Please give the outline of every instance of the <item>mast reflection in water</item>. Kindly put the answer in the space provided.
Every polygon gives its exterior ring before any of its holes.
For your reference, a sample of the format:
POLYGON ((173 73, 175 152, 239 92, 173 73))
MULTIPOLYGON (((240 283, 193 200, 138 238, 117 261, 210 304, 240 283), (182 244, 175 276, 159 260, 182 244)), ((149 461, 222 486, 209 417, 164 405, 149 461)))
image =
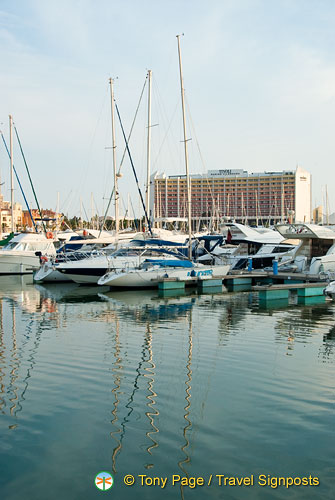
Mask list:
POLYGON ((209 478, 210 474, 222 474, 240 477, 249 475, 268 474, 275 476, 317 476, 321 480, 319 488, 272 489, 257 486, 247 489, 248 498, 316 498, 332 498, 334 437, 333 418, 335 361, 334 356, 334 305, 330 303, 306 306, 292 305, 286 308, 259 309, 256 297, 249 293, 200 295, 193 291, 177 297, 159 297, 157 292, 109 292, 100 288, 71 285, 33 285, 31 278, 0 277, 0 468, 0 498, 13 499, 24 496, 26 500, 49 499, 96 498, 97 494, 93 481, 99 471, 110 471, 114 476, 113 496, 128 499, 143 498, 156 499, 158 494, 168 498, 245 498, 245 489, 213 485, 193 489, 171 485, 171 474, 209 478), (164 491, 139 486, 138 474, 169 479, 164 491), (122 477, 132 473, 137 480, 133 487, 125 487, 122 477))

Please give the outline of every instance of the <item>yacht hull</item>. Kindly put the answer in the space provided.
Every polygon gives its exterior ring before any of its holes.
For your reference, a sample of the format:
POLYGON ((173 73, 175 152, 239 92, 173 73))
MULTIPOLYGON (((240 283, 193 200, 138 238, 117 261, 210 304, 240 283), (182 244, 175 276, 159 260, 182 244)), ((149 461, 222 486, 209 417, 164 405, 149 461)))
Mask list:
POLYGON ((64 274, 58 271, 56 266, 52 264, 47 262, 40 267, 34 274, 34 281, 41 282, 71 282, 70 278, 64 274))
POLYGON ((190 284, 194 282, 193 278, 196 277, 204 279, 218 278, 226 275, 230 268, 229 264, 222 266, 207 266, 195 267, 194 269, 186 268, 162 268, 146 270, 144 269, 136 269, 125 272, 112 272, 108 273, 98 280, 98 285, 106 285, 117 288, 157 288, 159 279, 168 278, 173 278, 182 281, 189 282, 190 284))
POLYGON ((34 255, 28 255, 16 254, 16 256, 14 251, 9 252, 1 251, 0 256, 0 274, 31 274, 38 269, 40 265, 39 258, 34 255))

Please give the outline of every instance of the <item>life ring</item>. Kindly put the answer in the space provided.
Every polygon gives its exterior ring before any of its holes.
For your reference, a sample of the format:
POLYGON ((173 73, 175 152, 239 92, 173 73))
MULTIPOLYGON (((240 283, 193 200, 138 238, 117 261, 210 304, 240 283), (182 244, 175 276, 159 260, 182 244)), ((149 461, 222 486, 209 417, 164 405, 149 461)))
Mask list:
POLYGON ((42 256, 41 255, 40 260, 43 265, 44 263, 48 262, 48 257, 46 256, 42 256))
POLYGON ((53 239, 53 233, 51 231, 47 231, 49 232, 46 232, 46 238, 49 239, 53 239))

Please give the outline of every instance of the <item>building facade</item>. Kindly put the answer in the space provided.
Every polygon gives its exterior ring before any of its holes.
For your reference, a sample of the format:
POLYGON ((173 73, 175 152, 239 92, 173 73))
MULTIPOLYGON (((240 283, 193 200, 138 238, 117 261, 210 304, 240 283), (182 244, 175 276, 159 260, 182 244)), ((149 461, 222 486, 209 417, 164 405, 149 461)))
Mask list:
MULTIPOLYGON (((241 169, 210 170, 205 174, 190 175, 191 189, 191 215, 194 226, 196 221, 202 221, 207 225, 213 218, 230 220, 250 224, 268 223, 272 224, 286 220, 293 222, 311 222, 311 177, 310 173, 298 166, 294 171, 250 173, 241 169)), ((187 217, 187 191, 185 175, 176 175, 168 176, 155 172, 151 178, 150 216, 155 219, 177 219, 187 217)))
MULTIPOLYGON (((62 218, 61 214, 55 212, 55 211, 48 209, 41 209, 41 213, 42 215, 43 221, 48 229, 54 229, 60 226, 61 218, 62 218)), ((34 227, 28 209, 23 212, 23 223, 24 227, 28 227, 32 228, 34 227)), ((37 226, 42 227, 42 222, 39 210, 37 209, 31 209, 30 211, 35 222, 37 226)))
MULTIPOLYGON (((6 233, 11 231, 12 223, 12 219, 11 206, 10 202, 4 200, 2 195, 0 192, 0 233, 6 233)), ((14 214, 14 230, 20 230, 22 227, 23 218, 22 211, 22 206, 18 203, 14 203, 13 216, 14 214)))

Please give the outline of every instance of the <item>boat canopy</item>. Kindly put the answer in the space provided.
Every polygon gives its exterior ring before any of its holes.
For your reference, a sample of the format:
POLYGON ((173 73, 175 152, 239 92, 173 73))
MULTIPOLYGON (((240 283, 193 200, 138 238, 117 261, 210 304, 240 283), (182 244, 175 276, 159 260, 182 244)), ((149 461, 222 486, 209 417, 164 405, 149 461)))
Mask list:
POLYGON ((335 230, 326 226, 322 226, 314 224, 296 223, 293 224, 280 224, 276 225, 276 228, 280 234, 281 234, 287 239, 326 239, 335 240, 335 230))
POLYGON ((135 239, 131 240, 131 245, 136 246, 142 247, 143 246, 163 246, 167 247, 171 246, 176 247, 180 247, 184 246, 179 242, 175 242, 161 239, 151 238, 153 239, 139 240, 135 239))
POLYGON ((162 267, 175 267, 190 268, 194 267, 194 265, 191 261, 187 260, 176 260, 178 259, 172 260, 151 259, 146 259, 144 263, 148 263, 161 266, 162 267))

